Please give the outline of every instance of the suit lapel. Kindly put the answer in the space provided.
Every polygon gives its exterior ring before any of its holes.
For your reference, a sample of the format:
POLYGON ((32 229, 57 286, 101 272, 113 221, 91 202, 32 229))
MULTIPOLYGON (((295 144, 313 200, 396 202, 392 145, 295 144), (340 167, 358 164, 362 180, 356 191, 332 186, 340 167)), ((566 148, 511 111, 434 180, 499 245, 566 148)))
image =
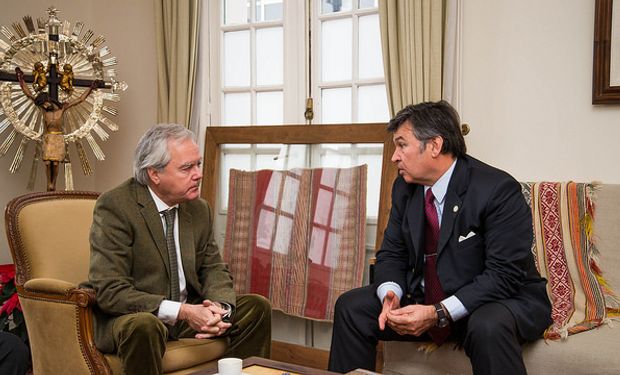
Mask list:
POLYGON ((443 250, 452 235, 454 224, 462 208, 462 197, 467 189, 469 179, 468 164, 466 160, 461 158, 457 162, 449 183, 444 203, 438 245, 438 255, 443 250))
POLYGON ((162 259, 162 261, 165 265, 168 275, 170 275, 170 267, 168 257, 168 252, 161 217, 147 187, 140 185, 136 183, 136 198, 138 203, 141 207, 140 212, 153 239, 156 245, 162 259))

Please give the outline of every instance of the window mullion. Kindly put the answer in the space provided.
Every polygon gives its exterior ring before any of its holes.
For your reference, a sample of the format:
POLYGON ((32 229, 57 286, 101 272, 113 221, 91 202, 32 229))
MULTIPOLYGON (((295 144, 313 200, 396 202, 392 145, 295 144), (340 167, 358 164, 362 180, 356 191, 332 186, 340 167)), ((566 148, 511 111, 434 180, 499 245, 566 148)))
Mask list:
POLYGON ((359 17, 355 14, 353 14, 352 19, 352 63, 351 98, 352 102, 351 107, 351 118, 353 123, 358 122, 358 97, 357 84, 359 77, 359 17))

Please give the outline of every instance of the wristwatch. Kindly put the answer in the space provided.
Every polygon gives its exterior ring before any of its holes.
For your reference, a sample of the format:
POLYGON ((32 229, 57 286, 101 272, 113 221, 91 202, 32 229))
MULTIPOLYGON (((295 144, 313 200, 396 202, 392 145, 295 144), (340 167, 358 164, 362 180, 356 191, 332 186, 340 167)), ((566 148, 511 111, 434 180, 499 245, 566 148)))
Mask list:
POLYGON ((436 303, 438 304, 434 304, 438 317, 438 320, 436 326, 440 328, 442 328, 448 326, 450 322, 449 319, 448 315, 444 308, 444 306, 440 303, 436 303))
POLYGON ((227 311, 226 312, 222 317, 222 321, 226 322, 230 322, 232 317, 233 309, 231 305, 227 303, 223 302, 219 302, 223 309, 227 311))

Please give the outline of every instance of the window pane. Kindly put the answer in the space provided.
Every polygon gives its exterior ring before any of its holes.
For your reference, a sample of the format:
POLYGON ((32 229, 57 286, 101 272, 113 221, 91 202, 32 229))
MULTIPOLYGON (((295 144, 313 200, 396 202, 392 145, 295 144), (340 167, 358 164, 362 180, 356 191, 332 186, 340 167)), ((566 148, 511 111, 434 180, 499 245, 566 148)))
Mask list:
POLYGON ((256 72, 257 76, 256 81, 256 85, 278 85, 283 83, 283 27, 274 27, 272 28, 256 29, 256 72))
POLYGON ((303 168, 307 167, 306 160, 307 151, 308 149, 306 145, 282 145, 280 152, 277 157, 278 166, 277 169, 284 169, 303 168))
POLYGON ((258 154, 260 155, 256 155, 256 165, 255 170, 270 169, 278 169, 278 163, 275 159, 277 156, 277 154, 273 154, 269 155, 265 154, 258 154))
POLYGON ((256 92, 256 124, 261 125, 266 125, 283 124, 283 91, 273 91, 271 92, 256 92))
POLYGON ((282 144, 273 144, 262 143, 258 144, 255 144, 256 148, 264 150, 269 150, 275 154, 277 154, 282 146, 282 144))
POLYGON ((352 18, 341 19, 323 22, 321 32, 321 76, 323 82, 333 81, 350 80, 352 76, 352 18))
POLYGON ((224 95, 224 105, 223 109, 224 113, 222 117, 224 120, 222 125, 246 125, 251 124, 251 98, 250 93, 230 93, 224 95))
POLYGON ((321 13, 324 14, 337 12, 344 11, 349 11, 353 8, 351 6, 353 1, 349 0, 322 0, 321 9, 321 13))
POLYGON ((366 213, 367 217, 372 217, 376 218, 378 215, 378 207, 379 201, 382 166, 382 154, 376 155, 359 155, 358 160, 359 164, 368 164, 367 175, 367 192, 366 213))
POLYGON ((351 153, 352 149, 352 144, 347 143, 343 144, 332 143, 330 144, 321 144, 320 147, 323 153, 335 152, 336 153, 351 153))
POLYGON ((377 13, 372 15, 359 17, 359 37, 358 41, 359 51, 359 79, 384 77, 379 21, 379 17, 377 13))
POLYGON ((223 21, 225 25, 236 24, 241 24, 249 22, 249 0, 223 0, 223 21))
POLYGON ((351 144, 323 144, 321 146, 320 167, 331 167, 346 168, 351 166, 351 144))
POLYGON ((223 61, 224 77, 224 87, 239 86, 250 86, 250 31, 246 31, 224 32, 224 57, 223 61))
POLYGON ((256 22, 269 21, 281 20, 283 16, 283 5, 282 0, 256 0, 256 22))
POLYGON ((378 0, 359 0, 359 7, 360 9, 369 8, 374 8, 378 7, 378 0))
POLYGON ((251 144, 223 144, 219 147, 224 151, 227 151, 231 153, 233 153, 241 149, 249 149, 251 146, 251 144))
POLYGON ((321 104, 322 108, 321 117, 321 122, 326 124, 335 123, 351 123, 351 88, 336 88, 334 89, 325 89, 321 90, 321 104))
POLYGON ((230 172, 231 168, 242 170, 251 170, 251 156, 247 154, 224 154, 222 158, 222 162, 220 184, 220 189, 221 195, 220 200, 222 209, 226 209, 228 202, 228 195, 229 193, 228 188, 230 172))
POLYGON ((373 153, 382 153, 383 145, 384 144, 372 143, 358 143, 357 146, 358 152, 366 154, 373 153))
POLYGON ((381 122, 389 120, 389 114, 386 90, 384 83, 379 85, 360 86, 358 89, 358 122, 381 122))

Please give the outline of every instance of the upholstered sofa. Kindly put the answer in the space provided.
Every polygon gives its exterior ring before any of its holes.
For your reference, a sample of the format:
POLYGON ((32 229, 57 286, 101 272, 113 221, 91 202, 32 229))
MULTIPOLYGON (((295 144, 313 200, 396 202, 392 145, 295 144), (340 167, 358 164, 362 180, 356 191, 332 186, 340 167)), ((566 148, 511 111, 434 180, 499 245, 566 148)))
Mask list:
MULTIPOLYGON (((567 340, 542 340, 524 345, 524 358, 529 375, 548 374, 620 374, 620 322, 616 322, 616 328, 612 321, 594 329, 568 336, 567 340)), ((386 342, 384 349, 384 357, 383 372, 387 374, 472 374, 468 358, 462 350, 454 349, 454 345, 445 345, 429 353, 420 350, 424 344, 405 342, 386 342)), ((598 263, 602 268, 604 278, 616 291, 620 291, 620 184, 603 184, 595 192, 594 241, 599 251, 598 263)))

